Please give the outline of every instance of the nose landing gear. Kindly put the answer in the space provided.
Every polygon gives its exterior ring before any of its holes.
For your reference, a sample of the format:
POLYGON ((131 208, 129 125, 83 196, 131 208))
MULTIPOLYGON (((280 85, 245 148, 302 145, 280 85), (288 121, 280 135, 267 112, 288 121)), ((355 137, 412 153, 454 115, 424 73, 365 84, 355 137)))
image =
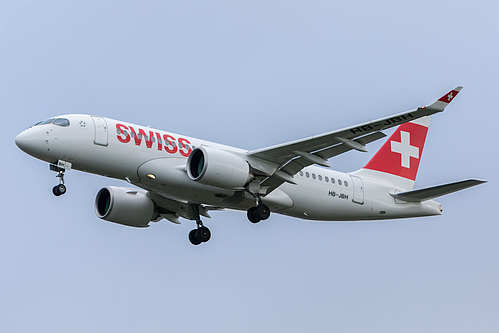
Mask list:
POLYGON ((65 194, 66 192, 66 186, 64 184, 60 184, 53 187, 52 191, 55 196, 59 196, 65 194))
POLYGON ((53 187, 52 191, 55 196, 60 196, 66 193, 67 191, 66 187, 64 184, 64 174, 67 168, 63 168, 59 166, 60 164, 65 165, 68 163, 66 162, 59 161, 58 165, 56 165, 52 164, 50 164, 50 170, 53 171, 57 172, 57 176, 55 177, 59 178, 59 184, 53 187))

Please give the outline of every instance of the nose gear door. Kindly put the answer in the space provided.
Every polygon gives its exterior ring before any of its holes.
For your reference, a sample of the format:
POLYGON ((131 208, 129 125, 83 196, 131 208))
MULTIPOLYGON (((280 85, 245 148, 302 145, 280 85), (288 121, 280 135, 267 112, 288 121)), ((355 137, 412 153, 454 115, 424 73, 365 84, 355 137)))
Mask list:
POLYGON ((103 146, 107 146, 108 144, 108 127, 106 122, 104 118, 91 116, 94 124, 95 133, 94 140, 94 144, 103 146))

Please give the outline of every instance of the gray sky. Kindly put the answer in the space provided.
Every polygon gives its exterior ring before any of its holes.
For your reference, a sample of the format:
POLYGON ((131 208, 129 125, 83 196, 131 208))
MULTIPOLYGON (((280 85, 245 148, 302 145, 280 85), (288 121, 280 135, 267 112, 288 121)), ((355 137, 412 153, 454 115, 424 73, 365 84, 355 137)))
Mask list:
MULTIPOLYGON (((5 1, 0 4, 0 107, 3 117, 2 148, 3 201, 0 213, 0 332, 331 332, 497 332, 499 328, 499 252, 497 210, 497 113, 498 6, 491 1, 344 1, 263 1, 237 2, 101 1, 5 1), (442 198, 444 216, 370 223, 326 223, 302 221, 274 214, 268 221, 253 226, 242 212, 215 212, 206 223, 214 233, 211 242, 194 248, 186 237, 195 224, 187 220, 180 226, 163 221, 143 231, 98 220, 93 211, 93 200, 100 187, 124 183, 71 170, 67 175, 68 194, 55 199, 50 190, 58 181, 47 165, 24 154, 14 144, 15 135, 34 123, 54 115, 69 113, 97 114, 243 148, 256 149, 367 121, 430 103, 459 84, 465 87, 445 113, 434 116, 415 187, 421 187, 473 177, 490 180, 488 184, 442 198)), ((329 161, 336 170, 353 171, 363 166, 382 143, 370 144, 371 153, 352 152, 329 161)))

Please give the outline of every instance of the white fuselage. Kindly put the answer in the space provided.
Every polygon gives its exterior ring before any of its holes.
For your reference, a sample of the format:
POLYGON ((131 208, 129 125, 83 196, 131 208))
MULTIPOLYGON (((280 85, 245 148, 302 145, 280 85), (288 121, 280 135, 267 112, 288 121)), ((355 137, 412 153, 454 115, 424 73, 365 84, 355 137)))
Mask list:
MULTIPOLYGON (((66 115, 61 117, 69 119, 70 126, 59 126, 52 124, 34 126, 21 133, 15 140, 23 150, 33 156, 50 163, 56 163, 60 160, 72 163, 71 168, 104 176, 125 180, 139 187, 156 193, 167 198, 238 210, 246 210, 254 205, 254 198, 249 195, 238 201, 226 200, 234 195, 235 191, 201 184, 189 178, 185 169, 188 156, 194 147, 206 146, 228 151, 236 155, 246 157, 247 151, 198 139, 106 118, 83 115, 66 115)), ((436 215, 441 214, 441 205, 433 201, 429 200, 422 203, 398 202, 389 194, 402 191, 390 182, 363 176, 335 171, 324 167, 308 166, 293 177, 296 184, 284 183, 262 199, 274 212, 304 219, 331 221, 371 220, 436 215)))

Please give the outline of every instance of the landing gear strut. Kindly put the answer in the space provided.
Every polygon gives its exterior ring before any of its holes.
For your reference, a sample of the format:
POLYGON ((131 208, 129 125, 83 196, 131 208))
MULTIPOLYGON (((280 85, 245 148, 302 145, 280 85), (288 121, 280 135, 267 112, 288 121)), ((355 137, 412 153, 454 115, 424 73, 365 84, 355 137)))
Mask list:
POLYGON ((209 241, 211 237, 211 233, 209 229, 205 226, 203 224, 200 218, 199 211, 199 205, 193 205, 195 220, 196 220, 197 228, 190 231, 189 234, 189 241, 194 245, 198 245, 205 242, 209 241))
POLYGON ((247 212, 247 216, 250 222, 255 223, 257 223, 270 217, 270 208, 266 205, 262 203, 260 198, 261 197, 257 196, 255 197, 256 205, 257 206, 249 208, 247 212))
POLYGON ((59 184, 53 187, 52 191, 55 196, 60 196, 66 193, 67 190, 65 185, 64 184, 64 175, 65 169, 59 167, 55 165, 51 164, 50 166, 50 170, 57 172, 57 176, 55 177, 59 178, 59 184))

